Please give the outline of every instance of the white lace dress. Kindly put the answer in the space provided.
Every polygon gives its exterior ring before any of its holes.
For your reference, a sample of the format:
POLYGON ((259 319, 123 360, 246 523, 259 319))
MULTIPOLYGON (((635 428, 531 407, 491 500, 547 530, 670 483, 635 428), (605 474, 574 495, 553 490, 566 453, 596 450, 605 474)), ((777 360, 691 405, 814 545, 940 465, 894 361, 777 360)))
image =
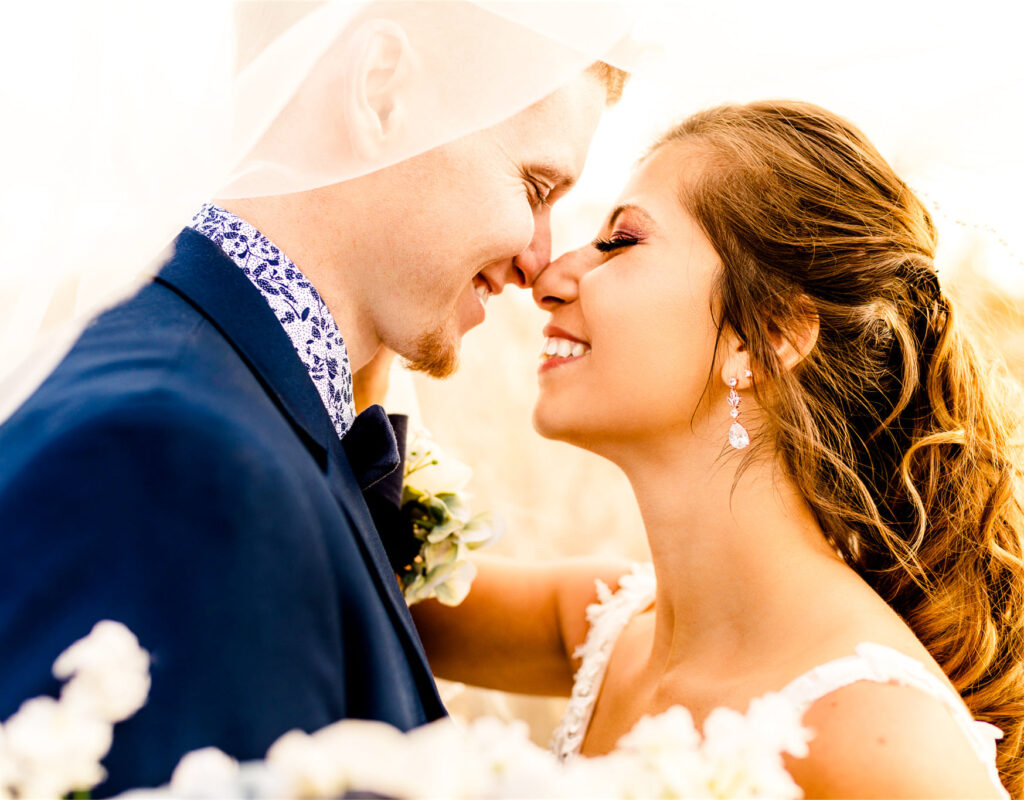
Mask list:
MULTIPOLYGON (((884 645, 864 641, 857 646, 854 654, 821 664, 793 680, 780 693, 794 705, 800 717, 817 701, 829 693, 861 680, 914 687, 929 694, 945 705, 966 736, 978 757, 985 765, 993 782, 1008 800, 1009 796, 1002 787, 996 767, 996 741, 1003 736, 997 727, 974 719, 960 697, 915 659, 884 645)), ((647 608, 655 598, 656 585, 652 565, 638 564, 620 580, 620 588, 614 593, 601 581, 597 581, 598 601, 587 608, 589 629, 586 639, 575 653, 582 662, 576 674, 571 697, 564 716, 553 737, 552 748, 562 760, 578 755, 590 722, 614 643, 633 616, 647 608)))

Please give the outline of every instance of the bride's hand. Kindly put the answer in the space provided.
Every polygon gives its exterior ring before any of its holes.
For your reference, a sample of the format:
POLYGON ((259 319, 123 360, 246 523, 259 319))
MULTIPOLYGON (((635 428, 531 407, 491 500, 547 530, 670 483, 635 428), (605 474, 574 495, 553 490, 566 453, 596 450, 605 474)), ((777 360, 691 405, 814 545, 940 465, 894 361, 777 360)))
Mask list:
POLYGON ((388 390, 390 368, 397 354, 382 344, 378 351, 372 359, 353 374, 353 389, 354 403, 358 414, 371 405, 383 403, 388 390))

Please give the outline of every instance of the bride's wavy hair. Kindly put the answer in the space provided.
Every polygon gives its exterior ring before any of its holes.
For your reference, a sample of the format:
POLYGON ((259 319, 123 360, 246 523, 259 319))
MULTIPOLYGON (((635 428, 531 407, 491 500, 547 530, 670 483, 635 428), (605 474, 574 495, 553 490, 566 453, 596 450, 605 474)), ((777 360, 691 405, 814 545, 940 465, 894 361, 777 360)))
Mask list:
POLYGON ((860 131, 841 118, 812 104, 785 101, 723 106, 694 115, 669 132, 654 148, 684 141, 703 157, 698 175, 681 185, 681 202, 704 229, 722 262, 714 295, 720 330, 726 325, 746 344, 755 372, 754 391, 766 419, 759 438, 774 446, 835 549, 904 619, 945 671, 976 717, 997 725, 1005 732, 997 754, 1001 776, 1012 797, 1024 797, 1024 495, 1014 388, 1005 374, 983 361, 964 333, 952 302, 940 288, 933 262, 937 233, 927 210, 860 131), (780 332, 795 341, 815 316, 820 327, 815 345, 797 367, 787 371, 780 362, 771 339, 780 332))

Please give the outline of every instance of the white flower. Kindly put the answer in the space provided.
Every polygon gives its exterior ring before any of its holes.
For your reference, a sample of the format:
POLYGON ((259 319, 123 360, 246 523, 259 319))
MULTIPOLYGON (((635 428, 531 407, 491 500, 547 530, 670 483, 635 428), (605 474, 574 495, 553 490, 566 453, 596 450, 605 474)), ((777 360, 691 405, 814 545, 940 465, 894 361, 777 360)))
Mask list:
POLYGON ((330 725, 310 735, 296 730, 285 734, 272 745, 267 755, 267 764, 286 779, 289 797, 326 798, 339 796, 351 788, 373 791, 402 798, 406 789, 416 778, 403 764, 407 743, 401 732, 391 726, 381 722, 347 719, 330 725), (396 764, 403 766, 395 770, 396 764))
POLYGON ((420 555, 423 559, 423 566, 428 574, 438 568, 454 565, 461 556, 459 543, 450 539, 431 543, 429 539, 420 550, 420 555))
POLYGON ((419 430, 409 439, 406 463, 405 484, 415 489, 432 495, 460 492, 469 482, 472 476, 472 469, 465 464, 447 455, 440 446, 429 438, 423 430, 419 430))
POLYGON ((467 497, 461 493, 451 492, 443 492, 439 494, 432 495, 433 499, 443 504, 446 513, 444 522, 433 527, 427 536, 427 541, 431 543, 439 543, 456 533, 460 532, 469 522, 471 517, 471 509, 467 497))
POLYGON ((657 716, 644 718, 620 740, 613 760, 606 765, 605 785, 617 785, 617 797, 706 798, 775 798, 782 800, 801 797, 802 793, 785 768, 782 752, 805 756, 808 733, 790 704, 780 697, 768 695, 752 702, 747 714, 723 707, 715 709, 705 720, 701 737, 688 710, 678 705, 657 716))
POLYGON ((412 800, 434 800, 439 797, 448 800, 477 800, 487 796, 488 781, 487 768, 481 761, 466 728, 451 718, 444 718, 415 729, 406 734, 407 746, 405 757, 413 773, 419 780, 413 780, 403 796, 412 800))
POLYGON ((347 782, 347 773, 340 757, 333 757, 308 734, 298 730, 292 730, 280 737, 268 750, 267 763, 286 778, 290 796, 302 798, 316 798, 343 795, 347 782))
POLYGON ((421 427, 409 438, 403 488, 403 509, 411 515, 414 535, 422 541, 420 554, 401 573, 402 592, 410 605, 432 597, 447 605, 459 605, 467 595, 477 570, 466 562, 467 551, 484 548, 498 539, 502 527, 487 513, 472 515, 468 496, 462 492, 473 474, 469 467, 446 455, 421 427))
POLYGON ((459 533, 460 542, 471 550, 481 549, 496 542, 502 535, 504 531, 504 523, 501 519, 494 516, 488 510, 471 518, 459 533))
POLYGON ((471 724, 466 733, 471 745, 468 749, 482 769, 489 786, 486 796, 497 798, 548 797, 558 788, 563 770, 557 759, 551 751, 539 747, 530 740, 528 726, 522 721, 505 722, 493 717, 480 717, 471 724))
POLYGON ((808 734, 800 724, 789 704, 780 698, 754 704, 746 715, 727 708, 716 708, 705 721, 702 754, 708 773, 708 783, 712 797, 731 798, 746 798, 765 797, 787 799, 802 797, 802 791, 795 783, 785 767, 782 756, 784 749, 791 746, 805 754, 808 734))
POLYGON ((769 693, 752 700, 746 715, 753 737, 780 752, 802 758, 807 756, 809 751, 808 744, 813 737, 811 730, 804 725, 798 709, 780 693, 769 693))
POLYGON ((650 759, 659 759, 665 756, 672 757, 683 751, 694 751, 699 747, 701 739, 690 713, 684 706, 674 706, 660 715, 643 717, 617 744, 618 749, 636 752, 650 759))
POLYGON ((116 722, 129 718, 144 705, 150 689, 149 656, 129 629, 119 622, 105 620, 97 623, 88 635, 73 644, 58 657, 53 666, 53 674, 59 679, 69 680, 62 689, 62 701, 107 721, 116 722))
POLYGON ((477 567, 469 561, 453 561, 436 567, 419 578, 404 591, 408 602, 412 603, 435 596, 443 605, 454 606, 459 605, 469 593, 471 585, 477 574, 477 567))
POLYGON ((688 710, 682 706, 674 706, 660 715, 642 718, 631 731, 619 740, 617 747, 618 754, 627 758, 613 764, 619 780, 632 766, 637 779, 641 779, 642 792, 638 785, 630 789, 628 783, 623 784, 627 797, 657 796, 662 797, 697 797, 705 794, 706 775, 701 762, 701 737, 688 710))
POLYGON ((562 766, 561 774, 550 796, 566 800, 591 800, 595 798, 618 798, 622 800, 650 800, 654 798, 701 797, 700 792, 681 796, 667 787, 664 778, 648 763, 634 753, 616 750, 607 755, 593 758, 572 758, 562 766))
POLYGON ((8 756, 17 771, 17 789, 19 797, 58 798, 71 792, 89 790, 104 779, 106 774, 100 763, 112 744, 112 724, 83 713, 81 709, 47 697, 38 697, 24 702, 18 712, 5 723, 8 756))
POLYGON ((6 739, 6 734, 2 726, 0 726, 0 800, 8 800, 8 798, 13 797, 13 787, 16 783, 16 765, 9 751, 6 739))
POLYGON ((218 798, 238 796, 236 790, 239 773, 239 762, 214 747, 208 747, 186 753, 172 772, 170 786, 170 794, 175 797, 206 798, 218 798))

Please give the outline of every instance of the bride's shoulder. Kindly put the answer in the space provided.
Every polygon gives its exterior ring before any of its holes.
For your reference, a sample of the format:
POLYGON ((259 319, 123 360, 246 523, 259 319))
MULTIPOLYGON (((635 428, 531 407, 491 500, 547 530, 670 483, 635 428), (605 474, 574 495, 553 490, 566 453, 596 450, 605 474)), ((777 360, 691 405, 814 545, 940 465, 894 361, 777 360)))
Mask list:
POLYGON ((802 720, 814 733, 807 758, 791 761, 788 768, 808 796, 835 796, 836 787, 841 787, 843 797, 999 797, 988 768, 949 705, 919 686, 864 680, 846 684, 813 701, 802 720))

